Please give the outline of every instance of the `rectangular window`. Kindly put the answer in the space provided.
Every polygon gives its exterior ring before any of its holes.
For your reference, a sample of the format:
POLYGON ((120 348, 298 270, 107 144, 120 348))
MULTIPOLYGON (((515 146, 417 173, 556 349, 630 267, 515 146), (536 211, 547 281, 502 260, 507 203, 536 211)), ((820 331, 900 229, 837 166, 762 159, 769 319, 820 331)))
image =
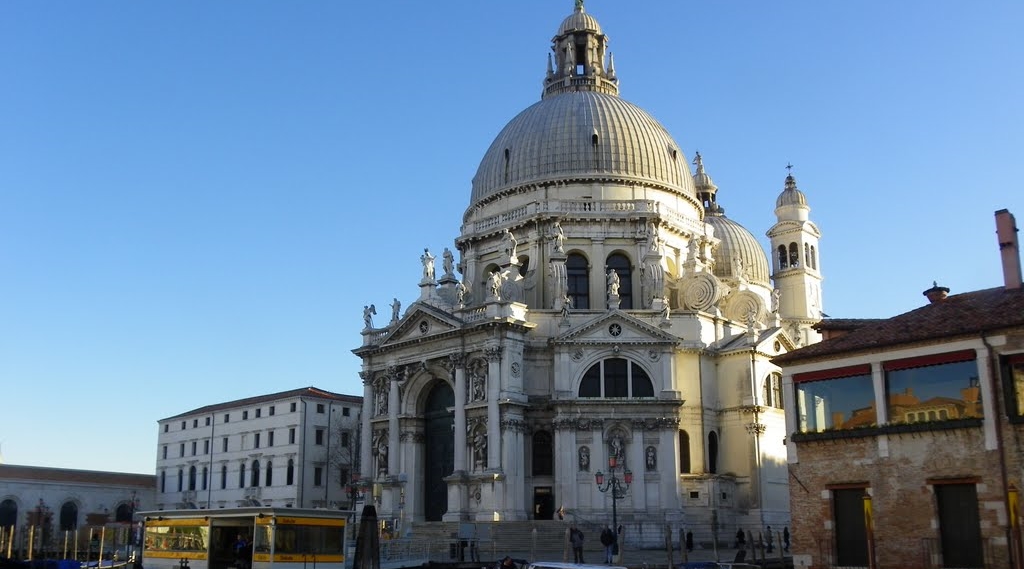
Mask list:
POLYGON ((194 419, 193 422, 193 428, 197 428, 198 426, 198 419, 194 419))
POLYGON ((859 369, 849 371, 862 371, 861 374, 822 379, 800 381, 800 376, 795 376, 799 427, 800 432, 820 432, 828 430, 850 429, 877 425, 877 415, 872 378, 869 365, 866 371, 859 369))
POLYGON ((319 402, 316 406, 316 413, 321 414, 325 413, 325 405, 320 403, 319 402))
POLYGON ((222 466, 221 473, 221 478, 220 487, 222 490, 227 488, 227 477, 228 473, 227 466, 222 466))
POLYGON ((296 435, 296 431, 295 428, 289 428, 289 443, 287 444, 295 444, 296 435))
POLYGON ((865 520, 865 505, 864 497, 867 489, 862 488, 845 488, 832 490, 835 535, 836 561, 834 565, 868 567, 867 535, 865 520))
POLYGON ((248 411, 246 410, 242 412, 242 420, 248 420, 248 411))
POLYGON ((260 418, 261 416, 261 408, 257 408, 255 411, 255 416, 256 418, 260 418))
POLYGON ((267 444, 268 447, 272 447, 274 444, 274 431, 268 431, 267 444))
POLYGON ((984 567, 977 492, 975 484, 936 484, 934 488, 939 522, 939 530, 944 567, 984 567))
POLYGON ((339 477, 340 486, 343 487, 349 483, 351 478, 350 469, 342 467, 344 468, 340 468, 339 477))
POLYGON ((185 430, 186 428, 186 421, 182 421, 181 424, 181 430, 185 430))
POLYGON ((162 457, 163 459, 167 459, 168 455, 168 447, 165 445, 164 444, 162 451, 162 457))
POLYGON ((223 422, 227 424, 230 420, 230 415, 229 413, 225 413, 223 418, 223 422))
POLYGON ((210 440, 206 439, 208 440, 204 440, 204 449, 203 453, 204 455, 208 455, 210 451, 210 440))
POLYGON ((628 397, 628 386, 627 367, 628 361, 622 358, 610 358, 604 360, 602 363, 604 367, 604 396, 607 398, 622 397, 623 398, 628 397))
POLYGON ((315 434, 315 445, 324 445, 324 429, 316 429, 315 434))
POLYGON ((201 483, 201 489, 205 491, 206 489, 207 491, 208 479, 208 471, 207 467, 203 467, 203 473, 201 483))
POLYGON ((350 437, 349 432, 346 431, 341 433, 341 447, 346 448, 348 448, 350 443, 350 437))
POLYGON ((222 440, 222 452, 227 452, 228 450, 229 444, 228 440, 229 441, 228 437, 224 437, 222 440))
POLYGON ((254 444, 253 448, 260 448, 260 444, 261 434, 259 433, 255 433, 254 436, 254 444))
POLYGON ((925 358, 885 362, 884 366, 886 378, 886 399, 889 410, 889 422, 895 424, 924 422, 983 417, 980 386, 974 350, 952 354, 942 354, 925 358))
POLYGON ((192 441, 191 446, 191 456, 195 456, 197 452, 197 441, 192 441))
POLYGON ((347 417, 350 416, 350 408, 348 407, 343 407, 342 410, 342 414, 347 417))
POLYGON ((290 412, 296 412, 297 406, 298 405, 294 402, 291 402, 290 405, 290 412))
POLYGON ((209 416, 205 418, 205 426, 210 426, 211 422, 211 416, 210 418, 209 416))
POLYGON ((314 486, 318 486, 318 487, 323 485, 323 471, 322 467, 314 467, 314 486))
POLYGON ((268 412, 269 416, 274 416, 275 414, 275 406, 271 405, 272 406, 269 406, 268 412))
POLYGON ((185 455, 185 445, 184 443, 180 443, 179 448, 179 457, 184 457, 185 455))
POLYGON ((1006 390, 1006 398, 1008 415, 1011 417, 1019 417, 1024 416, 1024 354, 1016 354, 1011 356, 1004 358, 1002 369, 1003 378, 1006 378, 1003 383, 1006 390))
POLYGON ((163 427, 163 432, 165 433, 169 432, 169 424, 164 424, 163 427))

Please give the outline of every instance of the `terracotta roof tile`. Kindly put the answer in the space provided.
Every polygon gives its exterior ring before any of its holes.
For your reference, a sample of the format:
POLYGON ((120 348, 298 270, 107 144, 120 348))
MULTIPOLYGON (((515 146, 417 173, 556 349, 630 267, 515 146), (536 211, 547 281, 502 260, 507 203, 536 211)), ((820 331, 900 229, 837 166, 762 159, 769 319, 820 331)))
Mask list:
POLYGON ((157 480, 155 475, 100 471, 14 465, 0 465, 0 480, 12 481, 17 480, 37 482, 66 483, 93 484, 108 486, 135 486, 141 489, 155 489, 157 480))
POLYGON ((267 403, 293 397, 306 397, 352 403, 360 407, 364 398, 357 396, 345 395, 322 390, 315 387, 307 387, 277 393, 262 395, 226 402, 214 404, 202 407, 160 420, 164 421, 204 414, 245 406, 267 403))
POLYGON ((772 359, 774 363, 781 365, 858 352, 871 351, 903 345, 963 336, 968 336, 1010 328, 1024 326, 1024 289, 1007 290, 1003 287, 969 292, 950 296, 939 302, 926 305, 906 313, 887 319, 877 321, 852 330, 844 335, 799 349, 772 359))

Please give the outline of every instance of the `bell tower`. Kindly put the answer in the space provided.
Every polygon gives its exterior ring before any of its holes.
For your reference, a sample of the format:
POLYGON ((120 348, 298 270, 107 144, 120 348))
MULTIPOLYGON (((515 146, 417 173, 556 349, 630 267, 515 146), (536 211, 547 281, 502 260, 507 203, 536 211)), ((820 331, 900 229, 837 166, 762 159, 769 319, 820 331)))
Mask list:
POLYGON ((809 217, 810 210, 805 194, 799 190, 792 172, 792 165, 786 165, 790 173, 786 176, 784 188, 777 198, 775 212, 777 223, 766 233, 771 242, 772 275, 778 312, 786 332, 802 346, 820 341, 820 333, 810 328, 824 317, 821 288, 822 276, 819 263, 819 241, 822 234, 809 217))

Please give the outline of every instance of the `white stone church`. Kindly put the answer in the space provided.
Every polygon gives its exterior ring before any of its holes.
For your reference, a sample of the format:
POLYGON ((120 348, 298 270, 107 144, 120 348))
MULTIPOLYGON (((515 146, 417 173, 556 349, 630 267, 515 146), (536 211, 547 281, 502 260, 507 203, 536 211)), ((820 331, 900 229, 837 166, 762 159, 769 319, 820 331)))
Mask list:
POLYGON ((810 220, 808 202, 790 174, 777 198, 770 256, 748 230, 726 216, 699 153, 692 163, 657 119, 620 97, 617 74, 603 29, 578 0, 576 9, 556 28, 541 100, 512 118, 487 149, 477 171, 459 235, 450 250, 423 250, 419 299, 402 313, 396 299, 388 325, 374 328, 370 304, 364 313, 363 345, 353 351, 361 358, 364 392, 360 475, 375 484, 382 513, 406 521, 494 521, 567 518, 602 524, 610 522, 614 489, 606 488, 611 477, 632 482, 614 502, 619 522, 627 529, 655 532, 664 525, 732 528, 789 525, 784 416, 780 374, 769 358, 820 338, 812 327, 822 315, 819 230, 810 220))

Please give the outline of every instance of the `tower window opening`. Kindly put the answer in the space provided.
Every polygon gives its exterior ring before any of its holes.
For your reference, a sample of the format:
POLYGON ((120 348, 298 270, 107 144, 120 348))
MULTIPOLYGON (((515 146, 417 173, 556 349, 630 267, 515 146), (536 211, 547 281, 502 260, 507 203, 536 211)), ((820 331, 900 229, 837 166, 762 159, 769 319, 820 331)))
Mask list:
POLYGON ((619 294, 620 298, 620 308, 625 309, 630 309, 634 308, 633 304, 632 289, 631 266, 630 260, 624 254, 616 253, 609 256, 606 261, 606 265, 609 270, 614 269, 620 280, 619 294))
POLYGON ((811 245, 810 248, 810 253, 807 260, 811 268, 817 270, 816 253, 815 246, 811 245))
POLYGON ((574 253, 567 256, 566 265, 568 296, 572 299, 572 306, 576 309, 589 309, 589 264, 586 258, 582 255, 578 253, 574 253))
POLYGON ((785 245, 779 245, 778 250, 778 262, 780 270, 784 270, 788 268, 788 255, 787 250, 785 245))
POLYGON ((789 244, 789 263, 790 267, 794 268, 798 268, 800 266, 799 257, 799 250, 798 246, 795 242, 789 244))
POLYGON ((593 165, 595 169, 600 169, 599 137, 599 136, 596 132, 592 134, 591 142, 592 144, 592 150, 594 159, 594 163, 593 165))
POLYGON ((504 151, 504 182, 508 184, 510 177, 510 151, 507 147, 504 151))

